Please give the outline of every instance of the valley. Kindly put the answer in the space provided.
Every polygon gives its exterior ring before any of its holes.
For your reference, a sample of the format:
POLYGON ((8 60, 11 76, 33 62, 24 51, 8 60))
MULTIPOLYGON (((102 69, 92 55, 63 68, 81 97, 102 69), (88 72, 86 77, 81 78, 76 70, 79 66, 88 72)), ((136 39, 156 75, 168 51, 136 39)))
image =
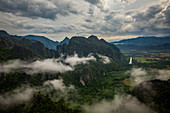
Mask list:
POLYGON ((1 61, 0 68, 0 112, 5 113, 12 112, 16 113, 20 112, 29 113, 39 112, 46 113, 44 112, 61 113, 116 113, 144 113, 142 112, 151 113, 166 113, 170 112, 168 105, 169 102, 170 86, 169 78, 170 80, 170 63, 169 50, 163 52, 162 50, 150 51, 123 51, 113 44, 108 43, 103 39, 99 39, 96 36, 92 35, 87 38, 85 37, 75 36, 68 40, 67 38, 59 44, 56 44, 56 50, 47 48, 42 42, 37 41, 35 37, 28 39, 17 37, 17 38, 10 35, 0 36, 0 63, 1 61), (128 64, 131 57, 132 63, 128 64), (131 108, 135 107, 135 109, 131 108))
POLYGON ((0 113, 170 113, 170 22, 170 0, 0 0, 0 113))

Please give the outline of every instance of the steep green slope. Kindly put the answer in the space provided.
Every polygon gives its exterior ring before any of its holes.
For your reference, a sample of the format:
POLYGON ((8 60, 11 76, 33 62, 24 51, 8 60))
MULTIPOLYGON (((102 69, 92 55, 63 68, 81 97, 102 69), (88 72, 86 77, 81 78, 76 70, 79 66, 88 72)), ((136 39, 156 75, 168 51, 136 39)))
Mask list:
POLYGON ((123 58, 123 56, 120 51, 117 47, 111 44, 106 42, 106 41, 102 39, 100 41, 95 35, 94 37, 93 35, 88 38, 82 37, 72 37, 70 40, 68 45, 64 44, 66 45, 59 46, 57 47, 57 51, 60 55, 60 53, 64 53, 69 55, 73 55, 76 52, 80 57, 85 56, 86 56, 91 53, 96 53, 107 56, 113 59, 114 60, 122 60, 123 58))
POLYGON ((33 35, 19 36, 15 35, 11 35, 6 32, 7 31, 1 30, 0 31, 0 37, 9 37, 21 40, 21 39, 25 38, 31 40, 39 41, 39 42, 43 43, 46 48, 56 50, 57 45, 59 42, 58 41, 54 41, 47 38, 43 36, 33 35))
POLYGON ((31 41, 26 39, 18 40, 14 38, 6 37, 0 37, 0 60, 2 61, 12 59, 32 59, 41 58, 56 57, 57 55, 55 51, 54 50, 50 50, 45 47, 44 46, 42 43, 38 42, 31 42, 31 41))

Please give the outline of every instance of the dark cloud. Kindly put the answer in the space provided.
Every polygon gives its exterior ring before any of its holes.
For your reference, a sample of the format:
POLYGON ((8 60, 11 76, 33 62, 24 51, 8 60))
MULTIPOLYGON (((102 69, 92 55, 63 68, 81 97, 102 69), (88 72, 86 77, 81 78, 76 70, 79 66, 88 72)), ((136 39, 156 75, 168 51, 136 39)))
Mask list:
POLYGON ((94 27, 86 25, 83 25, 81 26, 87 29, 94 29, 94 27))
POLYGON ((133 35, 170 35, 170 6, 168 0, 164 2, 159 2, 161 1, 156 0, 155 3, 151 3, 153 0, 146 0, 142 1, 134 0, 89 0, 81 0, 83 1, 75 0, 0 0, 0 24, 1 24, 0 28, 16 34, 18 33, 22 34, 33 33, 37 33, 41 34, 43 33, 50 37, 65 37, 66 35, 79 34, 84 36, 89 34, 93 34, 106 37, 108 36, 133 35), (151 5, 151 4, 155 4, 156 5, 151 5), (148 3, 144 2, 148 1, 148 3))
POLYGON ((170 4, 165 11, 163 11, 165 18, 166 19, 164 23, 165 23, 165 24, 170 26, 170 4))
MULTIPOLYGON (((89 15, 85 21, 88 23, 81 25, 85 28, 89 30, 84 32, 95 33, 105 35, 110 35, 108 36, 115 35, 150 35, 165 34, 169 34, 170 28, 170 26, 168 29, 167 25, 170 25, 170 6, 168 6, 164 4, 157 4, 149 7, 144 11, 141 11, 137 12, 132 10, 128 11, 121 11, 123 10, 113 11, 113 10, 108 13, 102 12, 104 14, 100 15, 105 17, 103 17, 97 18, 97 17, 93 15, 94 9, 95 8, 91 5, 89 9, 89 12, 91 9, 91 15, 89 15), (125 29, 123 28, 126 27, 125 29)), ((61 30, 67 32, 74 31, 75 28, 69 29, 69 27, 65 27, 61 30)), ((102 2, 98 2, 100 5, 102 2)), ((97 2, 93 2, 96 3, 98 3, 97 2)))
POLYGON ((170 34, 170 27, 168 27, 170 24, 170 7, 164 4, 157 4, 149 7, 145 10, 137 10, 139 11, 133 10, 126 11, 122 10, 118 10, 110 11, 109 13, 105 13, 100 19, 93 17, 92 18, 91 14, 88 19, 84 20, 88 23, 81 25, 85 28, 89 30, 93 29, 93 31, 89 31, 89 33, 93 32, 94 33, 98 33, 102 35, 108 36, 119 35, 153 35, 166 34, 164 35, 170 34), (93 22, 89 22, 89 19, 90 17, 90 20, 93 20, 93 22))
MULTIPOLYGON (((17 22, 17 21, 12 19, 12 20, 5 19, 1 17, 2 21, 1 19, 0 22, 1 24, 2 25, 0 26, 5 28, 6 26, 10 26, 11 28, 18 29, 23 29, 30 30, 35 28, 35 26, 33 25, 27 24, 23 22, 17 22), (24 24, 23 25, 23 23, 24 23, 24 24)), ((0 15, 1 16, 5 16, 1 14, 0 15)), ((7 18, 11 18, 13 17, 9 17, 7 18)))
POLYGON ((116 0, 114 1, 118 1, 122 3, 129 4, 133 3, 137 0, 116 0))
POLYGON ((30 30, 35 28, 35 26, 23 24, 11 22, 14 28, 21 29, 25 29, 30 30))
MULTIPOLYGON (((105 6, 105 2, 107 1, 103 0, 83 0, 91 4, 92 5, 93 5, 99 8, 101 12, 108 12, 110 10, 105 6)), ((89 14, 93 14, 93 9, 89 9, 89 13, 88 11, 89 14)))
POLYGON ((102 0, 86 0, 85 1, 90 3, 91 4, 96 5, 102 2, 100 1, 102 0))
POLYGON ((107 15, 106 15, 104 19, 106 20, 104 21, 108 21, 113 19, 113 17, 119 12, 112 11, 107 15))
POLYGON ((55 20, 57 18, 57 14, 58 15, 66 16, 70 14, 70 13, 77 14, 77 11, 72 7, 70 3, 66 2, 63 2, 60 0, 56 2, 49 1, 51 2, 51 7, 49 4, 48 6, 48 1, 41 2, 37 2, 32 0, 0 0, 0 11, 5 12, 13 13, 13 14, 26 17, 33 18, 37 18, 41 17, 42 18, 55 20))
POLYGON ((135 16, 132 17, 135 19, 135 22, 132 22, 132 26, 133 25, 135 30, 137 30, 134 33, 142 35, 147 35, 164 34, 169 34, 170 32, 170 8, 167 7, 160 4, 159 5, 155 5, 150 7, 144 12, 137 13, 135 16))
POLYGON ((91 5, 89 8, 88 14, 93 15, 94 13, 94 7, 91 5))
POLYGON ((149 7, 149 9, 145 11, 147 12, 141 12, 136 14, 134 17, 137 21, 145 21, 143 20, 147 21, 153 18, 155 18, 155 15, 161 12, 163 9, 161 6, 162 5, 156 5, 149 7))
POLYGON ((93 21, 89 19, 86 19, 85 21, 90 23, 91 22, 93 21))
POLYGON ((68 33, 75 32, 77 30, 78 32, 78 30, 75 26, 71 25, 70 26, 66 26, 65 28, 65 26, 58 28, 60 29, 55 29, 54 32, 57 33, 68 33))

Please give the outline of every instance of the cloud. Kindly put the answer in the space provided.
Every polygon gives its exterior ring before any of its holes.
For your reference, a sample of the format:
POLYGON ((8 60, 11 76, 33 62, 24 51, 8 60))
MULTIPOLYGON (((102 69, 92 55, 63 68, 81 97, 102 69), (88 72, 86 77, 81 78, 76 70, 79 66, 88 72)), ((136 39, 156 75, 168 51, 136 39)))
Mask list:
POLYGON ((170 27, 170 4, 169 0, 154 0, 154 4, 152 0, 99 0, 56 0, 22 0, 1 0, 0 9, 0 17, 1 15, 0 24, 1 24, 0 29, 6 30, 10 33, 20 35, 34 34, 39 35, 43 35, 51 38, 54 40, 61 40, 66 36, 70 37, 74 35, 80 35, 85 36, 93 34, 105 38, 107 41, 107 38, 125 36, 129 38, 132 36, 147 35, 162 36, 169 35, 170 27))
POLYGON ((158 76, 157 74, 156 79, 163 80, 169 80, 170 78, 170 70, 159 70, 158 72, 158 76))
POLYGON ((46 59, 44 60, 38 60, 32 63, 26 62, 27 61, 18 60, 14 60, 10 61, 3 65, 0 65, 0 69, 1 68, 0 72, 9 73, 16 69, 21 69, 22 67, 27 74, 43 73, 47 72, 51 73, 55 73, 68 71, 72 71, 74 69, 71 67, 66 65, 61 62, 56 61, 59 59, 46 59))
POLYGON ((101 10, 99 11, 106 12, 107 13, 110 9, 111 11, 111 5, 110 7, 111 4, 122 5, 123 4, 124 5, 128 5, 133 3, 137 0, 83 0, 91 4, 92 5, 96 6, 101 10))
POLYGON ((102 12, 107 12, 108 11, 108 7, 107 2, 106 0, 83 0, 93 5, 98 7, 102 12))
POLYGON ((126 72, 127 74, 128 72, 131 76, 130 78, 132 79, 132 83, 129 85, 135 86, 145 81, 154 80, 152 79, 166 80, 170 79, 170 71, 168 70, 163 70, 149 71, 144 70, 146 69, 140 68, 132 68, 131 70, 126 72))
POLYGON ((5 109, 11 106, 18 105, 16 104, 21 104, 28 101, 32 98, 34 90, 32 88, 26 87, 22 87, 22 88, 14 90, 14 91, 6 93, 2 95, 0 95, 0 104, 1 108, 0 106, 1 109, 5 109))
POLYGON ((110 101, 106 101, 104 100, 100 102, 95 104, 89 105, 84 106, 85 111, 88 113, 156 113, 153 111, 148 107, 139 101, 134 97, 130 95, 125 95, 119 96, 121 95, 115 95, 115 96, 114 100, 110 101))
POLYGON ((137 0, 114 0, 115 2, 120 3, 127 4, 131 4, 135 2, 137 0))
POLYGON ((72 3, 68 0, 56 0, 58 1, 52 0, 48 1, 44 0, 28 0, 30 1, 24 0, 1 0, 0 9, 0 11, 5 12, 12 13, 19 16, 22 16, 30 18, 39 18, 39 17, 47 19, 55 20, 57 17, 57 15, 66 16, 68 16, 70 14, 77 14, 77 11, 72 7, 72 3))
POLYGON ((102 0, 85 0, 85 1, 90 3, 96 5, 102 2, 100 1, 102 0))
POLYGON ((101 61, 105 64, 107 64, 111 62, 109 58, 110 57, 99 55, 101 54, 96 54, 100 57, 98 58, 101 58, 101 61))
MULTIPOLYGON (((85 22, 87 19, 93 20, 93 22, 87 22, 83 24, 83 27, 88 30, 85 30, 89 33, 95 34, 107 37, 108 36, 113 36, 117 35, 121 37, 121 35, 161 35, 159 34, 165 35, 169 34, 169 29, 170 31, 169 24, 169 2, 157 2, 157 3, 150 5, 149 5, 145 8, 134 9, 128 10, 128 7, 123 7, 118 10, 110 10, 106 13, 102 12, 99 14, 97 12, 97 16, 94 14, 86 19, 85 18, 85 22)), ((120 1, 121 2, 125 3, 129 1, 121 0, 115 0, 116 3, 117 1, 117 5, 120 1)), ((140 1, 132 2, 137 5, 139 5, 140 1)))
POLYGON ((147 10, 138 12, 139 13, 134 12, 132 18, 136 21, 131 22, 131 24, 134 28, 134 30, 132 31, 130 31, 130 33, 135 32, 133 33, 144 35, 150 35, 161 34, 159 33, 164 34, 169 34, 169 25, 167 24, 167 20, 166 20, 168 16, 168 15, 165 14, 166 11, 169 12, 167 8, 168 5, 169 7, 169 3, 167 1, 167 4, 163 3, 162 4, 158 4, 150 6, 147 10))
POLYGON ((155 18, 155 16, 163 10, 163 9, 160 4, 159 5, 155 5, 148 8, 145 12, 141 12, 137 13, 134 17, 136 20, 137 21, 148 21, 153 18, 155 18))
POLYGON ((63 82, 63 79, 55 79, 53 80, 49 80, 44 82, 43 85, 46 86, 52 85, 54 88, 54 89, 63 91, 66 90, 70 89, 73 90, 75 89, 73 85, 71 85, 68 87, 65 86, 63 82))
POLYGON ((20 59, 14 60, 8 61, 8 62, 4 64, 0 64, 0 72, 8 73, 12 72, 16 69, 22 69, 28 74, 45 73, 56 73, 60 72, 73 71, 75 66, 79 64, 85 64, 89 62, 90 61, 96 61, 96 58, 93 56, 89 54, 87 57, 83 57, 79 58, 77 54, 72 55, 74 56, 67 56, 65 60, 63 57, 63 55, 57 59, 49 59, 39 60, 32 62, 25 61, 19 60, 20 59), (68 63, 70 65, 67 65, 68 63), (67 64, 65 64, 66 62, 67 64))
POLYGON ((72 71, 73 69, 73 68, 69 66, 64 64, 61 62, 57 62, 57 59, 46 59, 42 61, 40 61, 38 60, 26 66, 23 67, 26 67, 31 68, 31 71, 27 72, 32 74, 37 73, 42 73, 47 72, 51 73, 55 72, 53 73, 59 72, 72 71))
POLYGON ((52 91, 53 92, 51 96, 52 96, 52 99, 54 95, 55 95, 54 99, 62 97, 67 99, 68 93, 70 92, 74 92, 76 91, 74 86, 72 85, 68 86, 64 86, 66 85, 64 84, 62 79, 56 79, 52 80, 48 80, 44 82, 42 86, 32 87, 31 87, 28 85, 25 86, 25 85, 12 91, 8 92, 5 93, 0 95, 0 107, 1 111, 3 108, 4 110, 10 107, 12 107, 19 104, 23 104, 22 103, 30 101, 33 96, 35 92, 41 92, 42 94, 49 95, 50 95, 52 91), (57 90, 57 93, 53 91, 56 90, 57 90))
POLYGON ((83 57, 79 58, 77 54, 74 54, 74 56, 67 56, 66 60, 65 58, 65 63, 69 63, 73 68, 75 65, 81 64, 85 64, 89 62, 87 61, 96 61, 96 58, 90 54, 86 57, 83 57))
POLYGON ((39 91, 43 94, 48 95, 52 98, 51 99, 57 100, 56 99, 64 98, 66 100, 70 99, 69 97, 71 92, 71 96, 73 94, 75 96, 79 95, 77 94, 77 90, 75 89, 74 85, 72 85, 66 86, 64 83, 62 78, 59 79, 49 80, 48 80, 43 83, 43 86, 38 88, 38 92, 39 91))
POLYGON ((169 26, 170 26, 170 5, 169 5, 163 9, 162 14, 164 15, 165 19, 164 23, 169 26))
POLYGON ((140 68, 132 68, 131 72, 129 73, 131 73, 131 77, 134 78, 134 82, 137 84, 142 83, 140 82, 146 81, 150 79, 151 78, 147 76, 148 74, 144 69, 140 68))

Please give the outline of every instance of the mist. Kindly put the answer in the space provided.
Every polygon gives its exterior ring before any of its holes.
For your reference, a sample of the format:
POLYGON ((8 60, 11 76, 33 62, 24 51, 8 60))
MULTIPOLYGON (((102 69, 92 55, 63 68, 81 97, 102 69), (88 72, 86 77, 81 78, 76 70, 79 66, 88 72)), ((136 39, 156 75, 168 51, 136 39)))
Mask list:
POLYGON ((67 57, 64 61, 64 62, 69 64, 73 67, 76 65, 80 64, 84 64, 89 63, 87 62, 91 60, 92 61, 96 61, 96 58, 90 54, 86 57, 83 57, 79 58, 77 54, 72 55, 74 56, 67 56, 67 57))
MULTIPOLYGON (((28 85, 23 85, 22 87, 18 87, 18 88, 4 94, 0 95, 0 109, 5 109, 9 107, 24 103, 25 102, 30 101, 30 100, 33 96, 35 92, 41 92, 41 93, 46 95, 47 93, 48 95, 52 92, 57 91, 57 94, 55 95, 55 99, 62 97, 63 98, 67 98, 69 92, 71 91, 73 91, 71 92, 76 91, 74 86, 73 85, 67 86, 65 86, 62 79, 56 79, 52 80, 48 80, 44 82, 42 86, 35 87, 31 87, 28 85), (5 108, 1 108, 1 106, 3 107, 5 108)), ((51 98, 53 98, 52 96, 51 98)))
POLYGON ((101 61, 105 64, 107 64, 111 62, 109 58, 109 57, 98 54, 97 54, 100 59, 101 57, 101 61))
POLYGON ((165 80, 169 80, 170 78, 170 70, 159 70, 158 73, 159 73, 156 77, 156 79, 165 80))
POLYGON ((64 79, 55 79, 53 80, 48 80, 43 83, 44 86, 49 86, 54 88, 54 89, 63 91, 69 89, 74 90, 75 89, 73 85, 71 85, 68 87, 64 85, 63 80, 64 79))
POLYGON ((4 109, 9 107, 15 105, 21 104, 28 101, 32 98, 34 90, 33 88, 27 87, 23 87, 16 89, 11 92, 8 92, 2 95, 0 95, 0 105, 2 108, 0 109, 4 109))
POLYGON ((23 67, 23 71, 24 71, 28 74, 45 73, 56 73, 60 72, 73 71, 75 66, 79 64, 85 64, 89 62, 87 61, 92 61, 90 60, 96 61, 96 58, 94 56, 90 56, 90 55, 86 57, 79 58, 77 54, 72 55, 74 56, 66 56, 68 57, 66 59, 64 59, 62 54, 58 59, 50 59, 38 60, 30 63, 30 62, 17 59, 15 60, 11 60, 7 62, 4 64, 0 64, 0 72, 8 73, 12 72, 16 69, 22 69, 23 67))
POLYGON ((73 69, 73 68, 60 62, 56 62, 58 61, 56 59, 52 59, 38 60, 34 62, 30 63, 26 61, 23 61, 18 59, 16 60, 12 60, 3 65, 0 65, 1 70, 0 71, 1 72, 8 73, 12 72, 16 69, 19 69, 24 68, 23 71, 24 71, 28 74, 44 73, 46 72, 53 73, 63 72, 68 71, 72 71, 73 69))
POLYGON ((156 113, 153 111, 148 107, 139 101, 134 97, 130 95, 115 95, 115 98, 113 100, 109 101, 104 100, 98 103, 90 105, 85 105, 84 108, 85 112, 88 113, 156 113))
POLYGON ((132 68, 131 70, 126 72, 127 73, 131 74, 130 75, 130 77, 133 81, 131 85, 133 86, 134 84, 134 86, 139 84, 145 81, 147 81, 157 79, 162 80, 166 80, 170 79, 170 70, 163 70, 149 71, 151 72, 144 70, 146 69, 140 68, 132 68))

